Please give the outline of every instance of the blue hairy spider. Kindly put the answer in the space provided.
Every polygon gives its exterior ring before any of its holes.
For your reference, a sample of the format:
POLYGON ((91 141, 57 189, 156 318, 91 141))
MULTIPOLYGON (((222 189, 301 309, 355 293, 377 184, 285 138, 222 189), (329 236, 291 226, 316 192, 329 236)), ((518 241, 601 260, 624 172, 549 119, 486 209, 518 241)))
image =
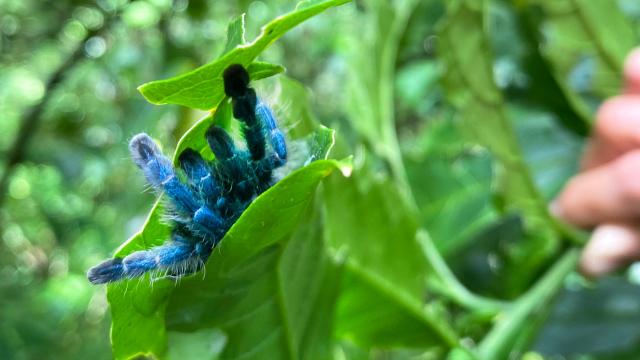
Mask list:
POLYGON ((247 150, 237 148, 229 134, 219 126, 213 125, 207 131, 205 137, 215 157, 215 162, 205 161, 198 152, 192 149, 185 149, 178 157, 179 168, 174 168, 171 161, 161 153, 156 143, 145 132, 134 136, 129 145, 132 159, 143 172, 148 183, 156 190, 165 194, 168 199, 167 216, 172 224, 171 239, 162 245, 133 253, 123 258, 112 258, 90 269, 86 275, 92 284, 108 283, 123 279, 139 277, 151 271, 177 278, 197 272, 203 267, 212 251, 254 198, 274 184, 273 170, 284 165, 287 159, 287 147, 284 136, 278 127, 273 114, 268 106, 259 100, 254 89, 249 86, 250 76, 242 65, 235 64, 229 66, 223 74, 224 92, 232 101, 233 116, 241 122, 243 136, 247 145, 247 150))

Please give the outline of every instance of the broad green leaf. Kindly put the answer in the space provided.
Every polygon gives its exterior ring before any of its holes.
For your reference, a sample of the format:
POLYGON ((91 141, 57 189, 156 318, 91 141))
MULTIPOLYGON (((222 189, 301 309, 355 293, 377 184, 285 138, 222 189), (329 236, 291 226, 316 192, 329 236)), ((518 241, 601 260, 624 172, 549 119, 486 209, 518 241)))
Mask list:
POLYGON ((244 13, 234 19, 228 24, 227 31, 227 41, 224 48, 223 55, 230 51, 234 48, 245 43, 245 15, 244 13))
MULTIPOLYGON (((219 59, 190 72, 170 79, 155 81, 140 86, 139 90, 148 101, 155 104, 176 104, 204 110, 214 109, 224 97, 222 78, 222 73, 227 66, 236 63, 247 66, 256 59, 265 48, 295 26, 329 8, 347 3, 351 0, 326 0, 328 1, 317 2, 279 17, 263 27, 260 35, 249 44, 235 48, 219 59)), ((257 78, 251 73, 253 79, 257 78)))
POLYGON ((517 213, 523 215, 529 237, 509 250, 513 268, 509 270, 513 284, 506 286, 512 286, 516 289, 523 289, 535 273, 558 249, 559 241, 552 227, 546 203, 536 188, 527 166, 523 159, 522 152, 512 125, 507 115, 503 98, 493 79, 492 66, 492 57, 484 31, 484 3, 468 1, 452 1, 447 3, 448 15, 441 32, 440 44, 442 57, 446 65, 446 74, 444 81, 450 101, 458 108, 462 129, 470 139, 486 147, 498 161, 496 167, 498 184, 496 186, 503 201, 504 211, 517 213))
POLYGON ((420 149, 420 151, 405 151, 404 159, 409 181, 420 212, 420 223, 430 234, 442 255, 446 257, 454 254, 468 243, 478 231, 496 218, 496 213, 492 206, 491 192, 492 170, 492 158, 487 151, 479 147, 474 147, 463 140, 461 134, 451 119, 443 118, 435 118, 430 120, 420 136, 407 145, 407 149, 420 149))
MULTIPOLYGON (((230 271, 214 260, 210 263, 205 278, 193 277, 185 280, 173 295, 169 304, 167 317, 169 328, 185 331, 214 327, 221 328, 228 336, 228 341, 221 358, 263 358, 267 353, 270 359, 325 359, 330 357, 333 322, 332 313, 339 285, 340 268, 333 264, 325 254, 322 225, 317 207, 309 206, 306 210, 296 206, 286 211, 290 217, 295 212, 302 215, 303 219, 296 228, 281 223, 262 232, 248 231, 249 240, 271 239, 274 246, 257 246, 262 252, 248 259, 230 271), (277 227, 290 229, 288 234, 283 234, 277 227)), ((245 249, 234 246, 219 250, 224 256, 236 252, 244 253, 245 249)))
POLYGON ((285 71, 284 67, 278 65, 265 62, 261 62, 257 61, 258 62, 252 62, 247 68, 252 80, 262 79, 276 75, 285 71))
POLYGON ((533 348, 546 356, 562 356, 566 358, 573 358, 582 354, 594 354, 594 359, 635 359, 639 353, 638 345, 640 330, 640 313, 637 309, 637 300, 640 296, 640 289, 636 284, 630 283, 624 276, 612 276, 599 279, 596 283, 582 284, 578 279, 574 279, 559 296, 557 303, 552 309, 552 313, 539 335, 533 348))
POLYGON ((410 15, 417 4, 417 0, 411 0, 394 3, 382 0, 368 1, 365 11, 359 13, 358 21, 353 21, 347 31, 354 36, 349 37, 350 44, 349 63, 350 67, 347 93, 345 99, 350 118, 350 123, 364 139, 374 154, 387 161, 394 177, 405 193, 410 193, 404 172, 395 126, 394 110, 394 82, 397 51, 410 15))
POLYGON ((541 53, 553 69, 553 75, 575 109, 586 119, 592 119, 595 108, 604 97, 614 95, 620 91, 623 64, 625 56, 638 42, 633 26, 620 11, 618 3, 604 0, 529 0, 521 3, 527 5, 523 9, 543 34, 544 46, 541 46, 541 53))
POLYGON ((204 329, 197 332, 185 333, 169 332, 168 336, 170 345, 166 357, 169 360, 196 359, 209 360, 214 360, 218 359, 224 348, 227 338, 222 331, 213 331, 210 329, 204 329))
POLYGON ((326 183, 325 191, 327 240, 335 258, 344 259, 347 268, 339 301, 336 329, 338 336, 364 346, 387 346, 395 345, 426 348, 433 347, 448 347, 455 343, 456 336, 448 326, 446 320, 426 310, 423 304, 427 271, 427 264, 415 238, 417 226, 398 190, 388 179, 367 184, 363 180, 367 175, 359 175, 346 181, 335 176, 326 183))

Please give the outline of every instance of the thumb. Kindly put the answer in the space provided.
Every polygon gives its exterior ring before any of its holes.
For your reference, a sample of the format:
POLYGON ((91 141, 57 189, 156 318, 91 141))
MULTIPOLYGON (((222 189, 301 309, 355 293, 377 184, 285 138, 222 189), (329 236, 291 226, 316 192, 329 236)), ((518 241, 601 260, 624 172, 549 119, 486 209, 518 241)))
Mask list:
POLYGON ((633 50, 627 57, 625 61, 624 70, 624 92, 628 94, 640 94, 640 47, 633 50))

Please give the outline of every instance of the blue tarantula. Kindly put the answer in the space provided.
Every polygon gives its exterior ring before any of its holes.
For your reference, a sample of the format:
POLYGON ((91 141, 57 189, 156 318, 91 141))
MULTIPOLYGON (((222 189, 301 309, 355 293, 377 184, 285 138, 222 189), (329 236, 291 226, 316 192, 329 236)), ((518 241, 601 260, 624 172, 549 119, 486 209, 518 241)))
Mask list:
POLYGON ((224 129, 215 125, 211 126, 206 133, 206 139, 215 156, 215 162, 207 162, 194 149, 186 149, 178 156, 179 169, 174 168, 171 161, 161 153, 156 143, 145 133, 138 134, 131 141, 129 147, 133 160, 142 171, 150 185, 167 196, 169 204, 167 211, 173 226, 171 239, 162 245, 133 253, 123 258, 112 258, 90 269, 87 275, 90 282, 97 284, 113 282, 121 279, 138 277, 152 270, 176 278, 194 273, 201 269, 215 247, 254 198, 269 188, 273 183, 273 170, 284 165, 287 159, 287 148, 284 136, 277 126, 275 119, 269 107, 258 99, 255 91, 249 85, 249 75, 243 66, 235 64, 228 67, 223 74, 224 91, 232 100, 233 116, 242 122, 242 130, 247 146, 247 150, 236 148, 232 139, 224 129))

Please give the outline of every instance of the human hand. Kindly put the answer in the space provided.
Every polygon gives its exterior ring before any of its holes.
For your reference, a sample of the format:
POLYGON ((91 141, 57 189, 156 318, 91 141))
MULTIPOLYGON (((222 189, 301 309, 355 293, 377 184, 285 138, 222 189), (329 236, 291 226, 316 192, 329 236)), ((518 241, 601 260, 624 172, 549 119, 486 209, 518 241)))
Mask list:
POLYGON ((636 48, 626 59, 624 71, 625 82, 623 94, 606 101, 598 110, 592 136, 586 146, 581 165, 581 172, 570 180, 551 206, 551 212, 559 218, 569 223, 582 227, 595 227, 590 240, 583 251, 580 264, 581 270, 586 276, 598 276, 606 274, 635 259, 640 259, 640 48, 636 48))

